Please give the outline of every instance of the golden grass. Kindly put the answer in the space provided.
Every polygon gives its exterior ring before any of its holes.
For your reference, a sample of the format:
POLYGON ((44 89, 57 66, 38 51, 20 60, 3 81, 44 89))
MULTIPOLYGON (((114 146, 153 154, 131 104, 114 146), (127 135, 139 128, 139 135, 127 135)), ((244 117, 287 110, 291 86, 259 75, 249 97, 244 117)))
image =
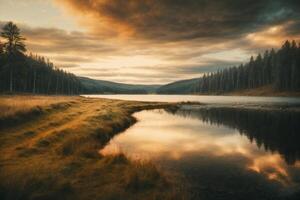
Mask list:
POLYGON ((37 107, 44 107, 49 106, 53 104, 57 104, 70 101, 72 97, 58 96, 0 96, 0 118, 3 118, 15 115, 18 113, 25 113, 37 107))
POLYGON ((21 112, 26 120, 16 125, 8 125, 0 129, 0 199, 131 199, 184 199, 178 193, 170 178, 150 162, 132 161, 124 155, 117 155, 104 157, 97 153, 114 135, 130 126, 136 120, 130 115, 137 110, 175 106, 172 104, 148 103, 98 99, 89 99, 78 97, 23 97, 0 96, 2 107, 17 107, 7 112, 12 119, 21 112), (33 119, 25 115, 31 115, 30 111, 38 106, 43 110, 51 110, 33 119), (68 105, 60 108, 59 104, 68 105), (53 108, 56 112, 50 112, 53 108))

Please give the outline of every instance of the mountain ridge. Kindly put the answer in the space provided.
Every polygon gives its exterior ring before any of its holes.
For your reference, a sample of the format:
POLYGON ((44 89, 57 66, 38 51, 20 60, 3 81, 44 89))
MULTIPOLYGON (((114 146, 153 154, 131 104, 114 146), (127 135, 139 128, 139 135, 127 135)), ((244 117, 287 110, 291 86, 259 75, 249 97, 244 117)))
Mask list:
POLYGON ((118 94, 142 94, 155 93, 157 89, 158 88, 162 86, 160 85, 156 85, 132 84, 121 83, 110 81, 102 80, 98 80, 90 78, 84 77, 78 77, 81 83, 83 84, 85 93, 97 93, 118 94))

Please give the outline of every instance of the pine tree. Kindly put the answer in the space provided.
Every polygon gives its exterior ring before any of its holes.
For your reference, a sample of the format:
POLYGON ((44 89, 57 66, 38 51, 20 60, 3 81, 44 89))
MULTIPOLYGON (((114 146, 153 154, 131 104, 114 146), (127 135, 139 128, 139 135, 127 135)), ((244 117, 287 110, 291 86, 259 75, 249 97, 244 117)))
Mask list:
POLYGON ((20 30, 14 23, 10 22, 3 27, 3 29, 0 36, 5 40, 3 45, 0 44, 4 48, 0 48, 0 56, 0 92, 8 92, 6 91, 15 92, 40 93, 45 94, 77 94, 80 92, 79 88, 85 90, 76 76, 58 69, 46 58, 30 53, 29 55, 25 55, 26 49, 24 42, 25 38, 21 37, 20 30))
POLYGON ((268 85, 272 85, 277 91, 283 90, 300 91, 300 43, 298 46, 295 41, 286 41, 282 47, 277 52, 273 49, 264 52, 263 57, 260 53, 255 59, 252 55, 249 62, 244 65, 240 65, 239 67, 233 67, 205 75, 199 80, 198 88, 198 92, 203 93, 221 93, 244 89, 251 89, 268 85))
POLYGON ((15 55, 22 54, 26 52, 26 48, 24 42, 25 38, 21 36, 20 31, 20 29, 12 22, 8 22, 3 28, 1 34, 1 35, 6 41, 4 44, 4 48, 6 53, 11 56, 11 55, 15 55))
POLYGON ((1 35, 5 40, 4 45, 4 49, 6 56, 7 54, 8 60, 7 67, 9 68, 10 74, 10 82, 9 91, 13 93, 14 87, 14 71, 15 65, 16 65, 19 58, 22 57, 24 52, 26 52, 26 48, 24 43, 23 42, 25 39, 21 36, 20 31, 20 30, 14 23, 10 22, 8 22, 3 28, 1 34, 1 35))

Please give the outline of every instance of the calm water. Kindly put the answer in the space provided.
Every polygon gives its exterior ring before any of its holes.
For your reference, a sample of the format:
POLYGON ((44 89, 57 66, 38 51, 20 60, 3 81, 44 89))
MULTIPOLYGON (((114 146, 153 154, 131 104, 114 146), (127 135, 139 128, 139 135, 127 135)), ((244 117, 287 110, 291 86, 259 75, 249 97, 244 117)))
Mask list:
POLYGON ((215 108, 206 109, 200 108, 180 109, 175 112, 164 110, 143 111, 133 114, 140 121, 124 132, 115 137, 100 153, 105 154, 111 154, 122 152, 135 159, 143 159, 150 160, 158 164, 163 168, 176 172, 182 175, 190 191, 192 199, 247 199, 255 200, 262 199, 300 199, 300 116, 296 113, 243 111, 230 108, 222 109, 215 108))
POLYGON ((300 105, 300 98, 292 97, 256 97, 234 96, 214 96, 194 95, 83 95, 87 97, 102 98, 116 99, 125 100, 144 101, 167 102, 176 102, 189 101, 206 103, 229 104, 279 104, 300 105))

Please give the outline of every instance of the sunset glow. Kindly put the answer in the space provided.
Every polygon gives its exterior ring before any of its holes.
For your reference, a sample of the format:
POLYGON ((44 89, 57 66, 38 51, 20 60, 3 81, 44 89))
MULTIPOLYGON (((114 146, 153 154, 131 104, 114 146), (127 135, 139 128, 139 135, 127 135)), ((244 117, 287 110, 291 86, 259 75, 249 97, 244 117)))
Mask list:
POLYGON ((267 48, 278 48, 287 39, 299 40, 300 36, 299 26, 300 22, 299 5, 293 1, 269 1, 265 0, 248 4, 236 0, 234 6, 228 6, 227 0, 218 2, 189 0, 183 2, 166 0, 158 1, 154 0, 146 1, 140 1, 130 0, 125 2, 118 0, 93 0, 87 1, 77 0, 0 0, 0 26, 9 21, 13 21, 18 24, 27 39, 26 43, 30 52, 45 56, 52 60, 57 66, 81 76, 85 76, 98 79, 129 83, 162 84, 182 79, 195 78, 200 76, 204 73, 230 66, 238 65, 248 60, 251 55, 262 53, 267 48))

